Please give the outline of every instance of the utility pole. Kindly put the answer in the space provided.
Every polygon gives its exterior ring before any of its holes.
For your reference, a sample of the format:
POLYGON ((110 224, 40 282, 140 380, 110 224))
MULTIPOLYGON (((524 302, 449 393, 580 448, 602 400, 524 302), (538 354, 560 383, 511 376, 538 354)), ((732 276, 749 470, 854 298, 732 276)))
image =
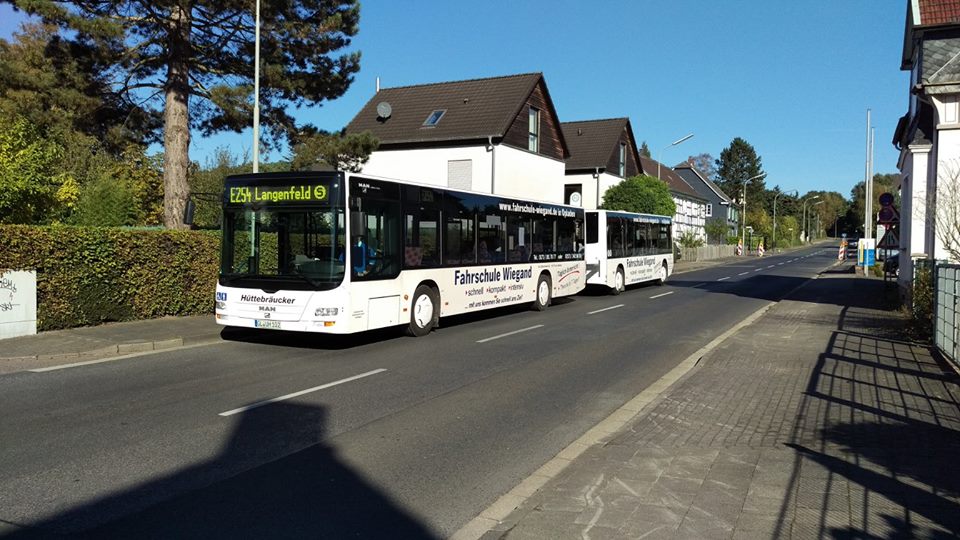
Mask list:
POLYGON ((865 204, 864 227, 864 234, 863 238, 867 239, 872 238, 871 226, 872 202, 872 139, 871 116, 871 110, 867 108, 866 141, 865 183, 865 204))

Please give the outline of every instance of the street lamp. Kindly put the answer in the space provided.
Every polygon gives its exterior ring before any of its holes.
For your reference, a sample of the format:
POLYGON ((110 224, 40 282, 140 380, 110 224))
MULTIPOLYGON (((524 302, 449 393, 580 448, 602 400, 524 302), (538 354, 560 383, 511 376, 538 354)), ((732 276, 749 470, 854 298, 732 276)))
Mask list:
POLYGON ((756 175, 749 178, 744 181, 742 187, 742 207, 741 214, 742 212, 741 221, 741 245, 744 245, 744 252, 746 252, 747 248, 745 244, 745 226, 746 204, 746 186, 749 181, 767 176, 765 172, 760 174, 756 175))
POLYGON ((806 223, 806 203, 809 201, 820 198, 820 195, 815 195, 808 198, 803 198, 803 219, 801 225, 801 241, 805 243, 808 242, 807 233, 808 229, 806 223))
POLYGON ((663 148, 658 152, 658 157, 657 178, 660 179, 660 169, 661 165, 660 161, 662 156, 662 151, 670 147, 675 146, 693 137, 695 134, 691 133, 675 141, 663 148))
POLYGON ((260 0, 256 0, 255 45, 255 74, 253 132, 253 172, 257 174, 259 167, 259 89, 260 67, 260 0))
POLYGON ((774 199, 773 212, 773 230, 772 247, 776 249, 776 245, 777 215, 777 200, 779 196, 787 193, 794 192, 798 197, 798 191, 794 189, 783 192, 779 192, 775 195, 774 199))
MULTIPOLYGON (((811 209, 809 218, 811 222, 812 221, 813 215, 813 211, 812 207, 815 206, 819 205, 824 203, 825 201, 822 200, 817 202, 810 205, 811 209)), ((809 227, 805 224, 805 230, 809 231, 809 227)), ((808 233, 808 243, 809 241, 809 237, 810 235, 808 231, 808 233)), ((818 215, 818 220, 819 218, 819 213, 818 215)))

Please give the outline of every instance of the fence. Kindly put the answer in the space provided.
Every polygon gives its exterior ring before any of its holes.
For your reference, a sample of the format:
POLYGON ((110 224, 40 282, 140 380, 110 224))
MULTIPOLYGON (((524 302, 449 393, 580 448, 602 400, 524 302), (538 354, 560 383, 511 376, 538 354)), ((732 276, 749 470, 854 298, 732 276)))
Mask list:
POLYGON ((934 326, 934 342, 937 348, 949 359, 955 363, 960 362, 960 348, 958 348, 958 310, 960 310, 960 265, 952 264, 937 264, 935 268, 934 295, 935 301, 933 318, 934 326))
POLYGON ((680 248, 680 260, 691 262, 703 261, 727 257, 731 257, 735 255, 736 246, 730 245, 707 245, 694 248, 680 248))

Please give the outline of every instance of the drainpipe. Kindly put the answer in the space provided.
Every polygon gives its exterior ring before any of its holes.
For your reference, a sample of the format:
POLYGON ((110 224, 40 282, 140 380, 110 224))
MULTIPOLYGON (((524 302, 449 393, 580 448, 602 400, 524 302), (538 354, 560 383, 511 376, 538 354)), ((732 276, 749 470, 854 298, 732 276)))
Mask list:
POLYGON ((491 154, 491 194, 495 194, 495 147, 492 140, 492 136, 488 136, 488 150, 491 154))
POLYGON ((593 176, 596 181, 596 196, 595 209, 599 209, 600 203, 600 185, 599 168, 595 166, 595 171, 593 176))

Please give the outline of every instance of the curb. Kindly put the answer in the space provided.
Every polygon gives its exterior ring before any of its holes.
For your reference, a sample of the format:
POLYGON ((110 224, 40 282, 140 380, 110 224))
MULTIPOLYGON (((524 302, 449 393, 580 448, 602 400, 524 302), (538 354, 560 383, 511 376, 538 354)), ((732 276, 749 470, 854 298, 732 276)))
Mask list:
POLYGON ((0 362, 22 362, 29 361, 52 362, 75 360, 85 360, 102 358, 114 355, 123 355, 140 352, 156 351, 184 346, 184 341, 181 337, 156 341, 120 343, 86 351, 73 353, 46 354, 12 357, 0 357, 0 362))
POLYGON ((223 341, 221 337, 210 336, 205 338, 193 338, 186 340, 181 337, 150 341, 120 343, 82 352, 55 354, 46 354, 0 358, 0 376, 21 372, 45 372, 143 356, 159 352, 191 348, 216 344, 223 341))

